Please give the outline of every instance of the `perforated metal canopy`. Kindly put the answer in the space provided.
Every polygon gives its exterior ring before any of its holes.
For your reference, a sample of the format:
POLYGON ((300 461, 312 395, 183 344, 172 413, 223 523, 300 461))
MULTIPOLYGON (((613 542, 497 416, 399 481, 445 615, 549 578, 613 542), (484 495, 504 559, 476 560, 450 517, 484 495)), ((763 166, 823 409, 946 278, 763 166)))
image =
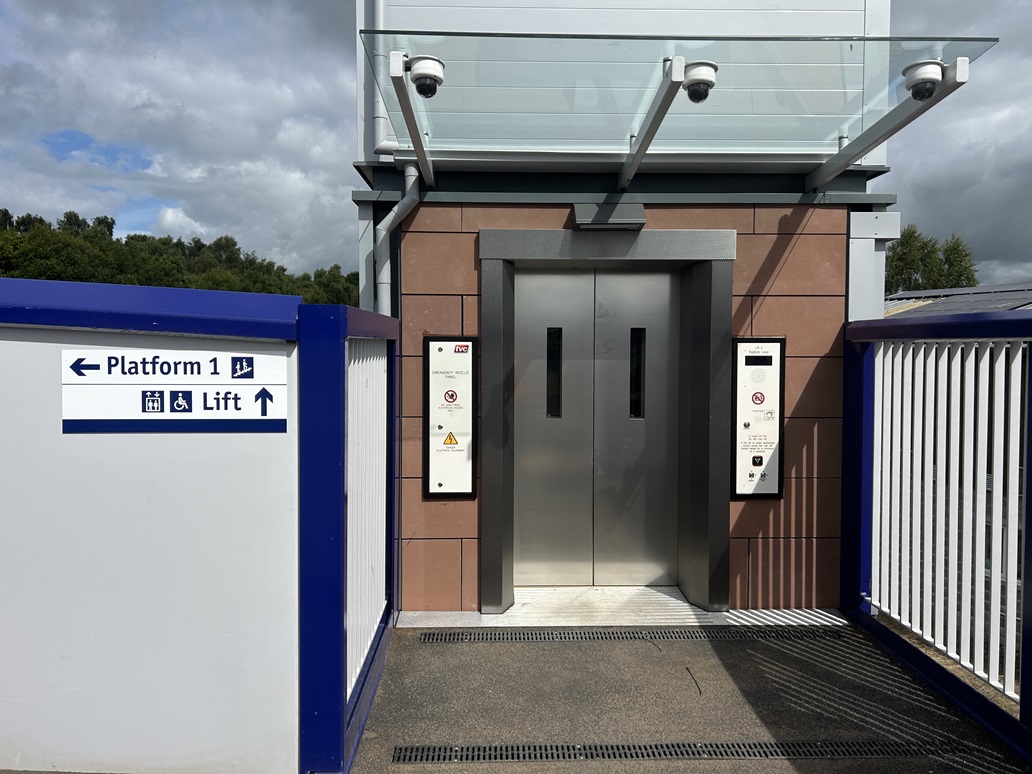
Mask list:
MULTIPOLYGON (((625 188, 640 164, 641 170, 812 171, 851 144, 843 169, 866 152, 857 142, 878 144, 966 80, 968 65, 997 42, 991 38, 941 39, 849 38, 664 38, 440 33, 364 30, 360 34, 399 145, 396 160, 419 159, 424 177, 433 184, 433 169, 494 168, 612 170, 625 188), (909 64, 926 59, 942 60, 947 67, 937 95, 923 104, 909 98, 901 71, 909 64), (444 62, 444 82, 431 100, 418 97, 405 69, 406 61, 429 54, 444 62), (705 102, 692 103, 680 88, 677 68, 703 59, 716 64, 716 83, 705 102)), ((826 182, 815 177, 812 188, 826 182)))

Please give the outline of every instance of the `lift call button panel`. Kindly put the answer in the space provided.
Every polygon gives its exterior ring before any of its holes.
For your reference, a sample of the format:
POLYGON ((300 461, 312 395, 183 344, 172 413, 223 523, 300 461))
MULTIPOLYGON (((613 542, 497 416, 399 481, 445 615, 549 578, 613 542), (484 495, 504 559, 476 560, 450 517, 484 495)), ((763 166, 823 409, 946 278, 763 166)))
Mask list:
POLYGON ((737 338, 733 340, 734 347, 735 431, 734 442, 733 497, 737 499, 758 498, 780 498, 783 493, 784 361, 785 338, 737 338))

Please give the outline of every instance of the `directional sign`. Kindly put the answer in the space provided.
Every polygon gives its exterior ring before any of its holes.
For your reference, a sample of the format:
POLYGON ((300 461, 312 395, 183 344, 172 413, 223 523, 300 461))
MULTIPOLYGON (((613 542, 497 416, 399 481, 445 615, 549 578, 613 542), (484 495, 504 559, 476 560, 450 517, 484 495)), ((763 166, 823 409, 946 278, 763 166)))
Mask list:
POLYGON ((287 383, 288 366, 286 354, 264 354, 203 351, 151 350, 63 350, 61 360, 63 433, 101 433, 286 432, 288 404, 287 383))

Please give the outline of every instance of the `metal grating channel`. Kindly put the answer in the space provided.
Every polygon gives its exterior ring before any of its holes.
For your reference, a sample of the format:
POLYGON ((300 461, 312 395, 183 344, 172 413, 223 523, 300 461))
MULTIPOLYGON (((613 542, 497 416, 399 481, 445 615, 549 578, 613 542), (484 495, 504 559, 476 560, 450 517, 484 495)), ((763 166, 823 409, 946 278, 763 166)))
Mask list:
POLYGON ((838 627, 735 627, 639 630, 565 629, 535 630, 501 629, 451 629, 423 632, 420 637, 420 643, 444 644, 487 643, 633 641, 638 640, 661 641, 679 641, 702 640, 707 641, 764 640, 823 640, 838 639, 844 636, 844 632, 838 627))
POLYGON ((759 759, 841 759, 927 757, 959 754, 967 749, 959 743, 935 741, 863 740, 859 741, 731 742, 685 742, 642 744, 509 744, 487 745, 413 745, 394 747, 393 764, 414 764, 488 762, 549 762, 587 760, 685 760, 689 759, 732 760, 759 759))

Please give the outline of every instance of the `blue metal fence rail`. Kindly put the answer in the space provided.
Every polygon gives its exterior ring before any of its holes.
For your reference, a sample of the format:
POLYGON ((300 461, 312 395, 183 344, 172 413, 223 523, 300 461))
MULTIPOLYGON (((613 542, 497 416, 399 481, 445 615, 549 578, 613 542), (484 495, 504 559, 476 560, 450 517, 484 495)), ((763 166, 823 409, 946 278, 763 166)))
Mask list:
POLYGON ((30 326, 278 340, 298 343, 298 622, 298 748, 300 772, 344 772, 350 767, 372 702, 393 627, 398 456, 397 441, 397 366, 399 326, 398 320, 345 306, 303 304, 300 297, 231 292, 24 280, 0 278, 0 323, 11 326, 30 326), (362 395, 362 407, 379 405, 386 414, 384 449, 379 485, 375 466, 363 472, 365 486, 383 486, 374 503, 384 503, 384 513, 362 516, 386 521, 374 535, 383 537, 382 555, 370 557, 384 583, 382 613, 377 621, 363 621, 362 654, 348 654, 348 575, 360 569, 347 566, 348 511, 346 427, 348 401, 347 340, 360 338, 383 341, 386 391, 381 396, 362 395))
POLYGON ((883 623, 888 616, 1015 700, 1020 694, 1019 664, 1032 664, 1032 599, 1022 594, 1018 608, 1018 569, 1029 552, 1029 530, 1023 530, 1025 501, 1016 495, 1025 478, 1017 456, 1029 460, 1030 362, 1027 343, 1032 339, 1032 312, 991 313, 859 322, 847 325, 844 443, 842 595, 844 610, 896 656, 1024 756, 1032 761, 1032 701, 1025 701, 1015 714, 991 699, 883 623), (960 468, 954 461, 967 453, 977 460, 960 468), (992 466, 988 481, 985 473, 987 458, 992 466), (983 426, 995 422, 987 434, 983 426))
POLYGON ((300 772, 347 772, 355 755, 388 648, 393 622, 394 537, 396 530, 396 417, 398 321, 394 319, 348 307, 324 305, 302 305, 298 312, 299 367, 300 487, 299 577, 300 681, 300 772), (387 448, 382 485, 386 488, 386 543, 383 556, 370 558, 384 562, 385 608, 351 691, 347 671, 349 569, 346 562, 348 531, 347 449, 347 342, 349 338, 383 339, 387 344, 387 389, 381 404, 387 413, 387 448))

